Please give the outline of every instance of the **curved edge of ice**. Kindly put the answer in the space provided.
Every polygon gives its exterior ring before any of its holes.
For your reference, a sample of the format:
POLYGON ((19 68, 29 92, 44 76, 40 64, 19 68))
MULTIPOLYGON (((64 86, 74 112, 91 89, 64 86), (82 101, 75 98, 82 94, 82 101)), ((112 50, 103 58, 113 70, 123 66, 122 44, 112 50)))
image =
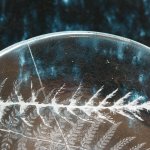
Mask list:
POLYGON ((84 36, 82 37, 91 36, 95 36, 99 37, 110 38, 112 39, 121 41, 134 44, 134 45, 138 45, 145 49, 150 50, 150 47, 149 47, 145 45, 130 39, 123 37, 111 34, 101 32, 89 31, 61 31, 63 32, 58 32, 45 34, 31 38, 20 42, 18 42, 0 51, 0 57, 1 57, 6 54, 12 51, 17 48, 18 48, 27 44, 31 44, 38 41, 49 38, 51 38, 59 36, 77 37, 79 37, 84 36))

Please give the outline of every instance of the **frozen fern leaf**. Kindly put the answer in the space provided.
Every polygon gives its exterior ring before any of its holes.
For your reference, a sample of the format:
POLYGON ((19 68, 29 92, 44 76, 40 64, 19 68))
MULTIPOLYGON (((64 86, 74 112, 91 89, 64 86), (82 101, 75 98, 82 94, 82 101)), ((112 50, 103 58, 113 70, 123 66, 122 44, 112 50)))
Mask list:
POLYGON ((130 150, 140 150, 145 144, 146 143, 142 143, 140 144, 139 144, 131 148, 130 150))
POLYGON ((109 150, 120 150, 126 145, 132 141, 135 137, 130 137, 126 138, 120 141, 114 146, 109 150))
POLYGON ((97 143, 95 146, 95 150, 103 150, 107 145, 110 141, 114 134, 117 128, 120 124, 119 122, 118 124, 114 124, 105 134, 97 143))
MULTIPOLYGON (((125 101, 130 98, 131 93, 130 92, 125 95, 112 103, 110 100, 115 97, 118 91, 118 88, 102 98, 99 98, 103 91, 104 86, 100 87, 95 93, 87 98, 83 98, 84 92, 82 91, 83 85, 80 83, 78 87, 67 97, 64 99, 62 99, 64 93, 66 89, 66 85, 64 84, 59 88, 51 90, 48 94, 44 91, 44 86, 38 90, 34 89, 33 83, 31 83, 30 88, 31 93, 29 98, 25 99, 21 92, 20 83, 16 82, 15 81, 13 90, 6 100, 1 96, 0 99, 0 129, 1 135, 0 139, 1 141, 0 146, 2 150, 13 150, 13 148, 20 150, 25 150, 32 149, 39 150, 43 149, 45 150, 49 149, 56 150, 78 150, 76 149, 85 150, 105 150, 111 142, 121 122, 116 123, 113 114, 118 114, 121 116, 129 118, 136 118, 142 120, 140 114, 140 110, 144 109, 149 110, 149 102, 142 103, 140 104, 136 102, 140 99, 140 97, 131 102, 125 101), (100 134, 104 127, 104 129, 108 128, 104 134, 100 134)), ((113 143, 111 150, 120 150, 130 143, 135 138, 129 137, 122 140, 118 142, 113 143)), ((136 146, 131 148, 131 150, 138 150, 144 146, 144 144, 138 144, 138 142, 136 146)), ((5 79, 0 86, 0 92, 6 83, 5 79)))

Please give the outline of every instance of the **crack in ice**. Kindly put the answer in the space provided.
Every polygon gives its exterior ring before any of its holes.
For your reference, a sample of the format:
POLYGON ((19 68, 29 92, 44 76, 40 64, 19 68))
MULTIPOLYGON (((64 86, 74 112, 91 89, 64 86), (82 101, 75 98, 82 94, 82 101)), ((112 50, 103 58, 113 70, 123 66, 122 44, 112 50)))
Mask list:
MULTIPOLYGON (((40 83, 41 88, 43 88, 42 92, 43 91, 44 98, 46 98, 46 96, 43 86, 44 88, 39 72, 37 66, 35 62, 34 55, 33 57, 32 51, 29 44, 27 44, 28 46, 29 51, 33 62, 34 64, 35 69, 40 83)), ((67 149, 70 150, 68 143, 67 145, 67 140, 66 140, 62 130, 60 126, 58 121, 57 120, 57 119, 53 113, 52 111, 53 116, 60 131, 64 140, 65 144, 67 149)))

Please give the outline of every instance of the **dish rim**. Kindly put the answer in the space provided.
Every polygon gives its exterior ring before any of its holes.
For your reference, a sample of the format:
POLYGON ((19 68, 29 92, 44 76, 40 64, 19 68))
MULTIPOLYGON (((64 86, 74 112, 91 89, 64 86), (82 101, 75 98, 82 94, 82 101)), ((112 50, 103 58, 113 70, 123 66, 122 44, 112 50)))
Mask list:
POLYGON ((30 38, 16 43, 12 45, 7 47, 0 51, 0 57, 1 57, 6 54, 12 51, 17 48, 18 48, 27 44, 31 44, 38 41, 49 38, 61 36, 75 37, 88 36, 97 36, 105 38, 109 38, 114 40, 118 40, 124 42, 133 44, 141 47, 150 51, 150 47, 147 46, 139 42, 132 40, 128 38, 123 37, 116 35, 102 32, 88 31, 60 31, 62 32, 57 32, 44 34, 30 38))

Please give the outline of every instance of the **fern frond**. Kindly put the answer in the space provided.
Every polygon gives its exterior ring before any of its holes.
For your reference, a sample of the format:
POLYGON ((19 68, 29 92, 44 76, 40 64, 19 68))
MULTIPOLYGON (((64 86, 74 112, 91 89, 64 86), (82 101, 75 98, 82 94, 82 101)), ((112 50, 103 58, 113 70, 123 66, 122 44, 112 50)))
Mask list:
MULTIPOLYGON (((50 139, 38 138, 32 136, 26 135, 25 134, 10 130, 6 129, 8 130, 4 129, 0 129, 1 132, 5 132, 9 134, 11 133, 16 135, 23 136, 21 137, 26 138, 33 141, 40 141, 50 143, 57 145, 60 145, 65 146, 65 144, 61 142, 57 141, 54 141, 50 139)), ((74 146, 69 146, 74 148, 78 148, 80 147, 74 146)), ((57 133, 59 132, 54 132, 57 133)))
POLYGON ((38 138, 49 138, 49 132, 50 132, 49 128, 48 128, 42 123, 40 124, 39 125, 35 131, 34 129, 34 135, 38 138))
MULTIPOLYGON (((126 102, 126 99, 129 99, 131 95, 131 91, 113 103, 110 103, 108 100, 114 97, 118 90, 118 88, 109 94, 97 104, 93 101, 97 100, 103 89, 103 86, 94 94, 87 100, 83 100, 82 104, 78 103, 81 98, 82 83, 81 83, 71 97, 66 99, 65 104, 61 100, 61 94, 65 88, 65 84, 61 87, 54 93, 53 89, 48 95, 45 95, 45 99, 41 102, 38 102, 38 98, 41 91, 44 89, 42 88, 36 91, 33 89, 33 85, 31 82, 31 97, 25 101, 23 97, 19 92, 19 86, 16 82, 14 89, 14 91, 11 95, 5 102, 0 96, 0 122, 5 123, 5 128, 0 128, 0 132, 5 132, 9 134, 15 134, 24 138, 29 139, 36 141, 46 142, 50 143, 51 147, 50 148, 54 147, 54 149, 60 148, 61 149, 65 149, 67 146, 71 149, 79 149, 78 145, 80 140, 81 145, 80 149, 90 149, 94 138, 99 128, 100 123, 104 120, 114 123, 114 122, 110 115, 105 112, 109 111, 115 114, 117 113, 123 116, 130 118, 136 118, 142 120, 140 116, 140 111, 144 109, 148 111, 150 110, 150 102, 138 103, 142 97, 137 98, 133 101, 126 102), (68 122, 70 127, 75 120, 77 120, 77 122, 69 132, 65 135, 58 132, 59 128, 57 122, 54 118, 59 117, 58 121, 65 120, 65 122, 60 125, 65 132, 64 128, 68 127, 65 123, 68 122), (92 123, 90 127, 84 135, 80 136, 87 122, 92 123), (41 121, 37 127, 35 132, 33 128, 37 118, 41 121), (46 110, 54 115, 48 119, 46 114, 46 110), (92 119, 101 120, 94 123, 88 119, 92 117, 92 119), (14 110, 10 113, 5 112, 11 108, 14 110), (27 111, 31 108, 35 110, 31 112, 27 111), (8 120, 3 118, 8 114, 8 120), (47 136, 47 130, 51 134, 47 136), (13 126, 9 127, 11 124, 15 124, 13 126), (18 127, 18 130, 14 129, 18 127), (69 120, 73 120, 72 122, 69 120), (21 126, 17 127, 21 124, 21 126)), ((117 123, 112 126, 99 141, 95 141, 96 144, 94 148, 96 150, 103 150, 107 145, 110 141, 120 123, 117 123)), ((134 137, 130 137, 122 140, 115 145, 111 150, 120 150, 124 146, 134 139, 134 137)), ((132 148, 131 150, 137 150, 144 146, 144 142, 132 148)), ((25 148, 24 144, 20 142, 20 147, 25 148)), ((5 80, 0 86, 0 88, 4 86, 5 80)))
POLYGON ((5 134, 1 142, 1 146, 0 149, 3 150, 7 150, 5 149, 9 150, 12 146, 13 142, 13 139, 9 133, 7 134, 5 134))
POLYGON ((117 144, 110 149, 111 150, 120 150, 134 139, 136 138, 134 137, 127 137, 129 138, 125 138, 117 143, 117 144))
POLYGON ((89 105, 90 106, 94 104, 94 101, 97 97, 98 99, 98 95, 99 96, 101 91, 103 90, 103 86, 93 95, 92 96, 85 105, 89 105))
POLYGON ((26 146, 27 142, 27 139, 25 138, 21 138, 18 140, 17 149, 18 150, 27 150, 27 144, 26 146))
POLYGON ((112 98, 113 97, 114 97, 118 90, 117 88, 116 90, 115 90, 111 93, 106 96, 102 101, 103 102, 99 102, 100 107, 101 106, 106 106, 104 105, 108 104, 107 100, 112 98))
POLYGON ((3 80, 0 85, 0 94, 2 90, 7 79, 7 78, 3 80))
POLYGON ((139 150, 147 143, 143 143, 139 144, 131 148, 130 150, 139 150))
POLYGON ((79 97, 82 92, 81 93, 81 88, 82 90, 83 86, 81 82, 80 83, 76 91, 73 93, 72 98, 75 99, 79 97))
MULTIPOLYGON (((46 144, 41 141, 37 141, 34 145, 35 150, 48 150, 47 145, 44 145, 46 144)), ((50 145, 49 144, 49 146, 50 146, 50 145)))
POLYGON ((83 140, 81 142, 81 146, 86 149, 89 149, 90 148, 90 144, 91 144, 93 139, 96 134, 96 132, 98 132, 100 124, 101 124, 101 121, 98 122, 97 120, 96 122, 91 125, 91 126, 85 134, 83 140))
POLYGON ((54 126, 54 127, 51 133, 50 134, 50 138, 55 141, 55 140, 59 142, 63 142, 63 138, 60 132, 58 132, 59 130, 57 126, 54 126))
POLYGON ((78 121, 77 119, 77 122, 74 126, 70 131, 67 137, 68 139, 68 143, 71 145, 75 145, 76 141, 77 143, 78 138, 81 134, 84 126, 85 124, 85 122, 79 119, 78 121))
MULTIPOLYGON (((123 116, 133 119, 133 117, 138 118, 136 119, 143 120, 140 116, 140 111, 144 109, 148 111, 150 111, 150 102, 148 101, 144 103, 139 103, 138 105, 138 101, 143 97, 140 97, 131 102, 125 103, 125 100, 129 98, 131 94, 131 92, 128 93, 124 96, 112 104, 108 102, 108 99, 110 99, 117 93, 118 89, 114 90, 113 92, 109 94, 97 105, 94 104, 94 100, 99 96, 103 88, 103 85, 89 100, 85 100, 85 104, 83 105, 78 105, 77 101, 80 99, 81 85, 81 83, 79 86, 72 96, 71 98, 67 99, 69 103, 70 104, 61 104, 57 102, 61 100, 59 96, 62 92, 65 86, 65 84, 57 90, 53 97, 51 98, 49 103, 38 103, 37 98, 42 89, 38 90, 37 92, 33 90, 33 86, 31 82, 31 96, 28 101, 24 102, 23 98, 15 88, 15 96, 17 97, 17 101, 9 101, 11 100, 4 102, 2 99, 0 102, 0 111, 1 109, 0 116, 0 121, 1 121, 6 108, 10 106, 19 106, 20 108, 20 114, 26 113, 25 112, 28 107, 34 106, 36 109, 38 116, 40 116, 43 121, 45 125, 50 127, 44 118, 41 114, 40 110, 45 108, 49 108, 51 110, 56 114, 64 119, 70 123, 71 123, 66 117, 62 115, 61 111, 63 110, 67 110, 69 114, 74 116, 79 117, 79 114, 76 113, 76 109, 90 117, 93 113, 94 114, 100 119, 106 120, 112 122, 112 121, 109 116, 104 114, 103 112, 107 110, 115 114, 117 113, 123 116), (109 103, 109 106, 106 105, 109 103)), ((26 119, 22 117, 21 119, 29 126, 31 126, 31 125, 26 119)), ((50 96, 49 95, 45 97, 47 98, 46 99, 50 96)), ((79 118, 83 120, 85 119, 83 118, 79 118)), ((48 100, 44 101, 45 102, 48 100)))
POLYGON ((114 124, 105 134, 97 143, 94 148, 96 150, 103 150, 107 145, 110 141, 114 134, 116 130, 121 123, 116 123, 118 124, 114 124))

